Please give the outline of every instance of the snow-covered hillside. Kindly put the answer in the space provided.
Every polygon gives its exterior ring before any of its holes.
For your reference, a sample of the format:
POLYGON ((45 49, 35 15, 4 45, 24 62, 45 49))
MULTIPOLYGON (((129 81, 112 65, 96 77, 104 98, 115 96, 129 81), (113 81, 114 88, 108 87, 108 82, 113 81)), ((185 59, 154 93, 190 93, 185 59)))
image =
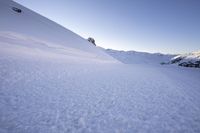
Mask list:
POLYGON ((154 54, 142 52, 130 51, 121 51, 109 49, 104 49, 106 53, 107 53, 116 59, 126 64, 152 64, 156 65, 156 64, 158 65, 163 62, 168 61, 170 61, 168 60, 175 56, 176 55, 166 55, 158 53, 154 53, 154 54))
POLYGON ((200 51, 196 51, 198 52, 187 53, 189 54, 184 54, 173 57, 170 61, 171 64, 178 64, 180 66, 189 67, 193 67, 200 68, 200 51))
POLYGON ((44 50, 48 49, 51 51, 52 48, 57 51, 63 54, 70 54, 68 55, 78 54, 82 57, 95 58, 113 61, 113 58, 112 58, 100 50, 99 50, 94 46, 83 38, 59 25, 52 21, 42 16, 41 16, 34 12, 10 0, 0 0, 0 15, 1 19, 0 24, 0 31, 1 43, 9 41, 9 44, 2 46, 6 48, 12 49, 12 47, 7 46, 14 43, 21 44, 14 47, 23 47, 30 48, 34 47, 35 53, 36 49, 44 50), (13 7, 23 11, 20 13, 14 11, 13 7), (30 42, 30 45, 25 43, 30 42))
POLYGON ((0 0, 0 133, 81 133, 85 132, 89 133, 119 133, 123 132, 128 133, 166 133, 170 132, 183 133, 183 132, 196 133, 200 133, 200 87, 200 70, 191 68, 191 69, 182 68, 171 65, 151 65, 138 62, 137 64, 124 64, 120 62, 108 55, 103 51, 74 33, 51 21, 29 10, 10 0, 0 0), (12 10, 13 7, 21 8, 22 12, 18 13, 12 10))

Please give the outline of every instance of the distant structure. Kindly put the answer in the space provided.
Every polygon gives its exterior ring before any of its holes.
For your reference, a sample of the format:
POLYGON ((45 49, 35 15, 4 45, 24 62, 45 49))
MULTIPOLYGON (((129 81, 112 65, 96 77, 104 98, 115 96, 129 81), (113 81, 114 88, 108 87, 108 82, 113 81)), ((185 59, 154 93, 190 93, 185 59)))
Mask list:
POLYGON ((96 46, 94 38, 91 37, 90 36, 87 40, 92 43, 92 44, 96 46))

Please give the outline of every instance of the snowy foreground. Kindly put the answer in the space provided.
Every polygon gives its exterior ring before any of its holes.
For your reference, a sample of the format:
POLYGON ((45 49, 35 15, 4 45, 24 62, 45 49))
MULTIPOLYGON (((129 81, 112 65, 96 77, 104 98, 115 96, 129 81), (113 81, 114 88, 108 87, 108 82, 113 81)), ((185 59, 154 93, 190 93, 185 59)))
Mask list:
MULTIPOLYGON (((113 62, 106 62, 102 60, 90 58, 84 58, 80 56, 69 56, 67 52, 63 53, 63 50, 52 51, 56 48, 50 48, 46 47, 36 48, 14 45, 11 42, 7 44, 5 43, 0 43, 0 133, 39 133, 90 132, 106 132, 110 133, 115 132, 124 133, 131 132, 167 132, 185 132, 189 133, 196 132, 200 132, 200 73, 199 69, 185 68, 174 66, 149 65, 139 64, 126 65, 121 63, 113 62)), ((9 41, 1 38, 1 40, 9 41)))
MULTIPOLYGON (((71 132, 78 133, 82 132, 101 133, 164 133, 200 133, 200 70, 193 68, 185 68, 172 65, 162 65, 151 63, 138 63, 134 64, 134 60, 131 60, 131 64, 124 64, 110 56, 84 39, 74 33, 55 23, 10 0, 0 0, 0 99, 0 133, 66 133, 71 132), (19 13, 12 10, 12 7, 19 8, 23 11, 19 13)), ((146 53, 145 58, 149 56, 146 53)), ((148 61, 149 58, 142 62, 148 61)))

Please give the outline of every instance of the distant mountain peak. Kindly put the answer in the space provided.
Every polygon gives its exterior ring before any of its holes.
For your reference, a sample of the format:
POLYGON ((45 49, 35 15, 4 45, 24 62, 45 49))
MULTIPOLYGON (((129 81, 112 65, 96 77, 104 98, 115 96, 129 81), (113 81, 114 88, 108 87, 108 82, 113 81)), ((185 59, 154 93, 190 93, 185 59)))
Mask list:
POLYGON ((170 63, 173 64, 178 64, 180 66, 189 67, 193 67, 200 68, 200 50, 198 50, 198 51, 185 54, 181 54, 174 57, 170 60, 170 63))

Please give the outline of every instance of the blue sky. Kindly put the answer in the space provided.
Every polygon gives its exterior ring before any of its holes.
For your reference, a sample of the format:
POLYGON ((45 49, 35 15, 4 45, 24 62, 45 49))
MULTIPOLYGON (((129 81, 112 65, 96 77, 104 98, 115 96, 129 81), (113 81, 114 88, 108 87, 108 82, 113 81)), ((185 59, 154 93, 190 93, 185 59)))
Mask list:
POLYGON ((154 53, 154 52, 169 53, 182 53, 200 50, 200 0, 15 0, 15 1, 60 24, 85 38, 91 37, 95 38, 97 45, 105 48, 109 48, 121 50, 132 50, 149 52, 154 53))

